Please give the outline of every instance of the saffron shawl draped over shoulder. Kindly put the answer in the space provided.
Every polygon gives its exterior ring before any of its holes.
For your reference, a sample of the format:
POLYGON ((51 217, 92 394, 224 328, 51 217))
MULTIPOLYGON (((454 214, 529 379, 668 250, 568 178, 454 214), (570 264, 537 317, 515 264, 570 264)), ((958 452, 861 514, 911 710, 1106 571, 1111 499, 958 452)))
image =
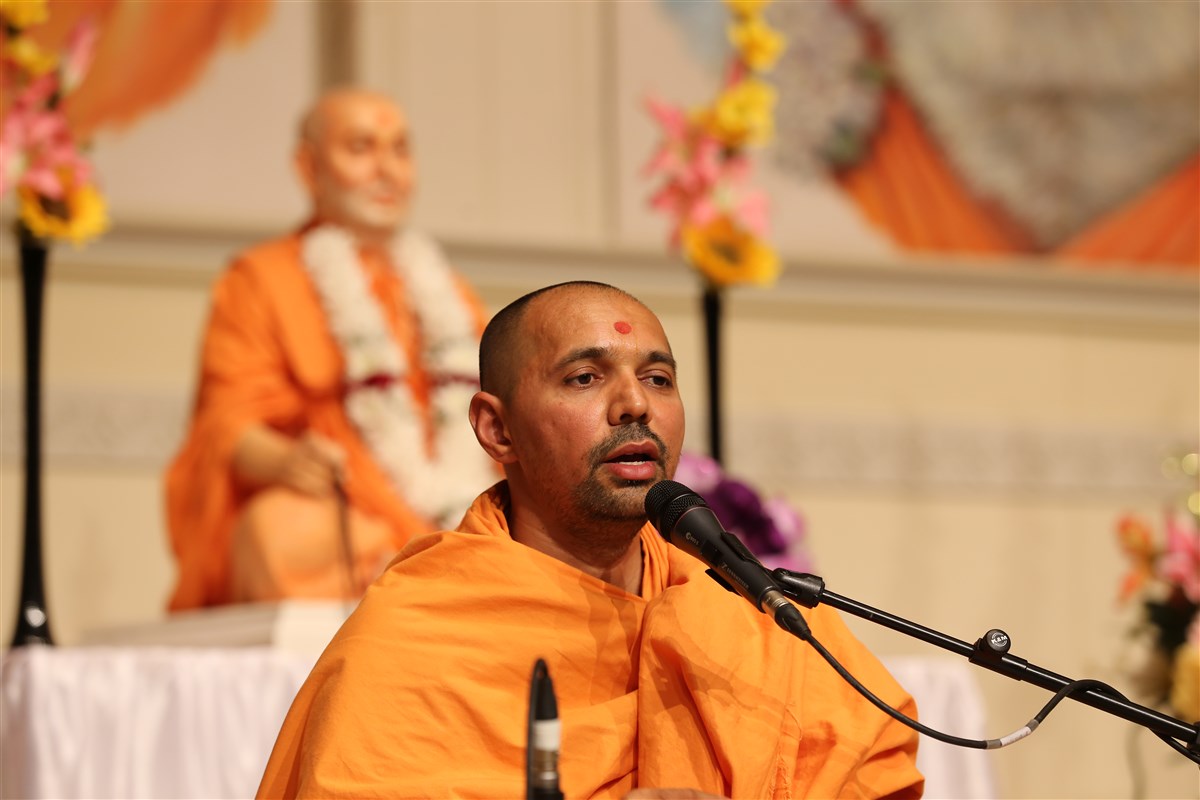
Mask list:
MULTIPOLYGON (((916 734, 883 714, 849 688, 816 653, 706 576, 700 563, 665 544, 649 524, 640 533, 644 559, 643 597, 633 596, 511 539, 504 514, 508 488, 503 482, 479 497, 458 529, 413 540, 374 585, 315 665, 283 724, 260 787, 261 798, 312 797, 498 798, 523 796, 529 680, 536 658, 545 658, 553 679, 563 728, 560 761, 562 788, 568 798, 619 797, 635 787, 687 786, 734 798, 919 797, 924 782, 915 767, 916 734)), ((914 716, 914 702, 846 628, 833 610, 803 611, 817 637, 848 669, 887 702, 914 716)))
MULTIPOLYGON (((310 429, 336 441, 347 451, 347 492, 352 506, 387 523, 394 534, 397 551, 412 535, 431 532, 431 525, 403 500, 344 410, 344 364, 342 354, 330 331, 319 296, 301 261, 302 231, 246 250, 221 276, 214 289, 210 315, 202 347, 200 385, 186 441, 169 468, 165 483, 168 528, 180 575, 169 605, 173 611, 229 601, 229 557, 231 532, 250 493, 237 485, 232 473, 232 455, 238 439, 249 426, 261 423, 293 436, 310 429)), ((404 303, 405 288, 396 274, 377 277, 371 288, 400 347, 405 349, 410 370, 406 378, 420 413, 429 417, 429 378, 422 366, 420 333, 404 303)), ((484 310, 465 283, 457 281, 458 292, 482 330, 484 310)))

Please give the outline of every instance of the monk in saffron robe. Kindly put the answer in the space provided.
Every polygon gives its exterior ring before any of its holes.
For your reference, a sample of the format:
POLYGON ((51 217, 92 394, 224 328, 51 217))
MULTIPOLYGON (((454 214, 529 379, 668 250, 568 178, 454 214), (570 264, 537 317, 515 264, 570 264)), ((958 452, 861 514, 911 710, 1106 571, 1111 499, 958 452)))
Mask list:
POLYGON ((310 220, 293 234, 254 247, 237 257, 216 284, 202 350, 199 386, 187 438, 166 477, 167 522, 180 574, 169 608, 177 610, 224 603, 357 596, 411 536, 456 524, 476 494, 494 482, 499 473, 478 448, 465 414, 477 386, 477 345, 484 319, 481 304, 431 240, 404 226, 414 181, 407 122, 401 109, 384 95, 343 87, 324 94, 303 121, 294 161, 313 204, 310 220))
MULTIPOLYGON (((506 479, 479 496, 457 529, 414 539, 376 581, 321 656, 288 712, 259 788, 260 798, 516 798, 524 795, 529 686, 533 664, 542 657, 553 679, 561 723, 560 786, 566 798, 650 797, 667 789, 736 798, 920 797, 924 781, 915 767, 916 735, 855 693, 813 649, 706 576, 704 564, 666 543, 647 521, 643 502, 650 486, 673 475, 685 432, 671 348, 655 315, 631 296, 604 284, 577 282, 541 289, 508 305, 487 326, 480 347, 481 391, 471 400, 470 419, 481 447, 504 468, 506 479)), ((913 717, 914 701, 826 606, 801 611, 817 639, 884 701, 913 717)))

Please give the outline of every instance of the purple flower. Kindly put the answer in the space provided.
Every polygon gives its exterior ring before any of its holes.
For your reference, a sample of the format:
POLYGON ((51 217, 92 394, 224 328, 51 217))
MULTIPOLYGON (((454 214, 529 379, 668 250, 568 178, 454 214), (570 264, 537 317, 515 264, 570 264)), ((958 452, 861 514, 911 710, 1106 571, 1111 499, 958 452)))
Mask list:
POLYGON ((812 571, 812 563, 804 548, 805 525, 802 516, 782 498, 762 499, 756 489, 744 482, 727 476, 712 458, 683 452, 675 477, 702 497, 726 529, 733 533, 770 568, 780 567, 799 572, 812 571))

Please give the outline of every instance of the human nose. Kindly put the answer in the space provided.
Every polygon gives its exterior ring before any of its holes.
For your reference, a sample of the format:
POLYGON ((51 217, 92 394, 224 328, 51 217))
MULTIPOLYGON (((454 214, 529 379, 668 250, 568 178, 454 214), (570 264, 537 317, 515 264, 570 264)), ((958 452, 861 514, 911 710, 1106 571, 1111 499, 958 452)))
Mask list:
POLYGON ((405 182, 411 178, 412 168, 411 161, 407 155, 388 151, 379 158, 378 165, 379 171, 392 180, 399 182, 405 182))
POLYGON ((618 382, 609 410, 609 422, 613 425, 621 425, 636 422, 648 422, 651 415, 650 403, 645 387, 636 376, 630 376, 618 382))

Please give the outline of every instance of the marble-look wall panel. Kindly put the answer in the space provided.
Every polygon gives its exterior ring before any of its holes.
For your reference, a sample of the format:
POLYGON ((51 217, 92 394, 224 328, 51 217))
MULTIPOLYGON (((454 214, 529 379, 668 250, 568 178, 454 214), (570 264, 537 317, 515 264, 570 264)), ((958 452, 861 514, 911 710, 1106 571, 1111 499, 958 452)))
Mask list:
POLYGON ((315 93, 320 71, 317 3, 277 2, 263 31, 243 45, 229 45, 217 51, 187 92, 123 129, 103 129, 96 137, 92 153, 114 228, 189 230, 265 230, 297 224, 305 212, 301 188, 292 171, 291 154, 298 118, 315 93))
POLYGON ((357 8, 360 39, 358 70, 361 80, 398 96, 410 114, 419 178, 415 222, 448 238, 512 244, 598 247, 605 244, 609 172, 606 150, 611 121, 606 118, 604 4, 594 3, 455 2, 451 3, 364 3, 357 8))

